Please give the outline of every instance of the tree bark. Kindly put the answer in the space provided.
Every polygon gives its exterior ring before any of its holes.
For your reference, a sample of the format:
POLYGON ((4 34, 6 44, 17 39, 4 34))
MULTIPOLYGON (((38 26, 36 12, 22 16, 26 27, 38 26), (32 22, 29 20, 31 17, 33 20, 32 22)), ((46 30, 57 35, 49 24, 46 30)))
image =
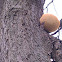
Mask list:
MULTIPOLYGON (((0 18, 1 19, 0 23, 1 21, 0 26, 0 62, 51 62, 50 60, 51 56, 50 58, 51 55, 50 55, 52 51, 53 47, 53 43, 56 41, 59 41, 55 38, 56 40, 51 39, 52 38, 53 38, 52 35, 50 39, 50 37, 50 35, 44 30, 43 25, 39 26, 39 20, 41 16, 43 13, 43 6, 45 1, 43 0, 5 0, 3 7, 3 8, 0 18)), ((56 57, 56 55, 52 55, 54 56, 55 59, 56 57)), ((56 54, 56 49, 55 52, 56 54)))

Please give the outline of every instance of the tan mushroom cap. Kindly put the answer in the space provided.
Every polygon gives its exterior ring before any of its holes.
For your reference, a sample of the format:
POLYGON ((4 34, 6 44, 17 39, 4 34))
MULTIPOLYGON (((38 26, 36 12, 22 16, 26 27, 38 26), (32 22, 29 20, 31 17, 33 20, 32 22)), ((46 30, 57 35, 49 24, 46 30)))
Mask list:
POLYGON ((40 19, 40 23, 41 25, 44 21, 45 22, 44 25, 44 29, 49 32, 52 32, 58 29, 60 25, 60 22, 57 17, 51 14, 43 14, 41 18, 40 19))

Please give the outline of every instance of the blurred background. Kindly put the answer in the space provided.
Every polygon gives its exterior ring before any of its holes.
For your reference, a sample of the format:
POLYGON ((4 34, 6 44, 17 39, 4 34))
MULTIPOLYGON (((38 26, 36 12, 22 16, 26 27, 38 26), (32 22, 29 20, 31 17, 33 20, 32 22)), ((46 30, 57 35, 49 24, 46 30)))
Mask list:
MULTIPOLYGON (((44 12, 43 10, 44 14, 46 13, 49 13, 54 15, 58 18, 59 22, 62 18, 62 0, 46 0, 43 8, 44 8, 44 12), (52 1, 53 1, 53 2, 52 3, 52 1), (46 7, 47 7, 47 8, 46 9, 46 7)), ((54 37, 58 37, 59 35, 59 39, 62 40, 62 28, 58 33, 54 35, 54 37)))

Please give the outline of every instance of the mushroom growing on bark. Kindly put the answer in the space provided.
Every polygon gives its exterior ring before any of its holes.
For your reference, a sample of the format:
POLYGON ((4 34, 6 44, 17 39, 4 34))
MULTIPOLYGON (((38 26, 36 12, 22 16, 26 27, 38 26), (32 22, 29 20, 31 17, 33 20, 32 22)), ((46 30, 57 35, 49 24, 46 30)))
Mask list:
POLYGON ((54 31, 58 29, 60 25, 60 22, 57 17, 51 14, 43 14, 41 18, 40 19, 40 24, 44 23, 44 28, 48 33, 49 31, 49 33, 54 31))

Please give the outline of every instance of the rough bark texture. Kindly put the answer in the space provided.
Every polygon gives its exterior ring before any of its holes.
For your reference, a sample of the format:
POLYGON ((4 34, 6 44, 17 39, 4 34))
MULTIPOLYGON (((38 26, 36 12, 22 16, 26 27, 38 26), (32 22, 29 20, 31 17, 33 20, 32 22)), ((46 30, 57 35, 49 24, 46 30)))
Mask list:
POLYGON ((61 56, 58 58, 59 55, 61 55, 61 53, 60 51, 59 50, 60 46, 61 48, 61 43, 59 43, 59 40, 55 39, 57 38, 54 38, 51 36, 44 30, 43 25, 39 26, 39 20, 41 16, 43 13, 43 8, 44 0, 5 0, 3 7, 3 10, 0 17, 0 62, 51 62, 50 60, 51 56, 51 52, 52 52, 52 56, 54 60, 58 59, 57 61, 57 62, 61 62, 60 61, 59 59, 61 59, 62 60, 60 57, 61 57, 61 56), (55 44, 59 44, 58 46, 55 44), (60 54, 59 54, 58 53, 60 52, 60 54))

